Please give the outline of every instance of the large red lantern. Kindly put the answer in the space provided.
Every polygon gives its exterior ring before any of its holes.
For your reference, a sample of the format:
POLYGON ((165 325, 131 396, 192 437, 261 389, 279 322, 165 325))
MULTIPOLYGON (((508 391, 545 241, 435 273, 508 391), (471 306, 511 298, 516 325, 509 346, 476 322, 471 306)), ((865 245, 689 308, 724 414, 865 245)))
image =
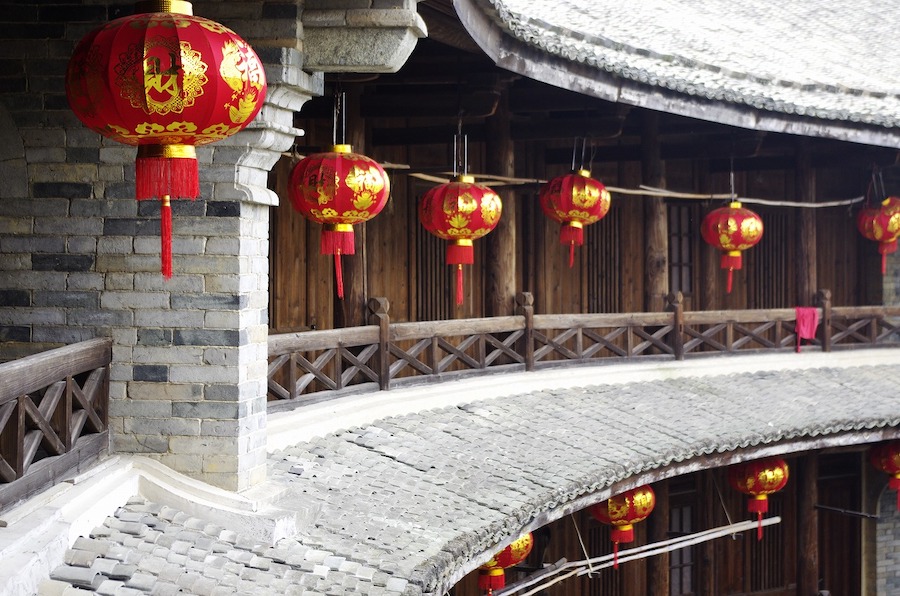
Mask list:
POLYGON ((870 460, 873 465, 880 470, 890 475, 889 484, 890 489, 897 491, 897 508, 900 512, 900 441, 893 441, 881 444, 873 448, 870 452, 870 460))
POLYGON ((505 587, 505 569, 515 566, 525 560, 533 548, 534 541, 531 533, 526 533, 499 552, 488 562, 479 567, 478 584, 479 588, 490 594, 495 590, 505 587))
POLYGON ((768 496, 784 488, 787 483, 789 475, 789 469, 787 464, 782 458, 772 457, 747 462, 731 466, 728 471, 729 482, 733 488, 752 497, 748 502, 748 511, 757 514, 758 524, 757 537, 760 541, 763 535, 762 524, 762 516, 768 512, 768 496))
POLYGON ((569 246, 569 267, 573 267, 575 246, 581 246, 584 242, 584 226, 595 223, 604 217, 609 211, 611 199, 610 194, 603 184, 591 177, 588 170, 581 169, 576 172, 554 178, 542 188, 539 199, 541 207, 546 215, 561 224, 560 233, 560 242, 569 246))
POLYGON ((340 258, 342 254, 355 255, 355 237, 353 225, 365 222, 376 216, 385 207, 390 195, 389 179, 383 168, 375 161, 364 155, 353 153, 350 145, 340 144, 332 147, 331 151, 307 156, 294 167, 290 178, 289 194, 293 207, 307 218, 324 225, 320 245, 320 254, 334 254, 337 292, 338 298, 343 298, 343 278, 340 258))
POLYGON ((631 543, 634 539, 634 524, 644 520, 649 516, 655 505, 655 493, 649 485, 644 485, 615 496, 603 502, 593 505, 589 511, 594 518, 603 523, 611 526, 611 541, 613 542, 614 568, 618 568, 618 549, 619 543, 631 543))
POLYGON ((446 258, 447 265, 457 265, 456 288, 456 305, 463 304, 463 284, 462 265, 474 263, 473 240, 483 237, 495 228, 501 216, 502 204, 499 196, 489 187, 475 183, 474 177, 467 175, 460 175, 453 181, 442 184, 427 191, 420 201, 418 210, 419 218, 426 230, 442 239, 450 241, 447 247, 446 258))
POLYGON ((66 77, 66 91, 70 107, 82 122, 92 130, 115 141, 138 147, 135 176, 137 200, 156 198, 161 199, 162 271, 164 276, 171 277, 171 197, 196 199, 200 194, 195 147, 221 140, 238 132, 250 123, 262 107, 266 92, 266 80, 262 64, 253 49, 229 28, 210 20, 193 16, 190 2, 178 0, 158 0, 136 4, 138 14, 114 20, 86 35, 78 44, 69 62, 66 77))
POLYGON ((881 269, 883 276, 886 272, 887 255, 893 253, 897 250, 897 241, 900 234, 900 198, 891 196, 882 201, 879 207, 865 207, 860 210, 856 220, 857 228, 864 237, 879 243, 878 250, 882 257, 881 269))
POLYGON ((701 232, 702 237, 705 241, 723 252, 720 263, 720 268, 728 270, 727 285, 727 292, 730 293, 732 289, 733 271, 742 269, 742 251, 749 249, 758 243, 762 237, 763 231, 763 223, 759 215, 752 211, 742 207, 740 202, 734 201, 726 207, 718 208, 707 214, 702 223, 701 232))

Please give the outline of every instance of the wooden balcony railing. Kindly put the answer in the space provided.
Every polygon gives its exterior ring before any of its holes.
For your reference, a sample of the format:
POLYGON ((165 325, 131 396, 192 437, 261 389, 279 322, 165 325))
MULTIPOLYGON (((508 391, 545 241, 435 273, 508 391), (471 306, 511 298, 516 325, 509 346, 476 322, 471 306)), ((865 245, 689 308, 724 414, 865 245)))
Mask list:
MULTIPOLYGON (((795 350, 797 345, 795 308, 730 311, 684 311, 680 294, 670 296, 668 311, 650 313, 543 315, 533 313, 533 296, 524 292, 517 297, 517 316, 410 323, 390 323, 386 298, 369 300, 371 326, 270 336, 268 382, 270 410, 288 409, 346 394, 388 389, 416 383, 437 382, 471 375, 505 371, 532 371, 546 368, 634 360, 674 360, 713 355, 795 350)), ((816 338, 804 341, 803 350, 826 351, 900 345, 900 307, 832 307, 828 289, 817 293, 819 321, 816 338)))
POLYGON ((109 393, 109 367, 111 359, 111 339, 94 339, 0 364, 0 510, 51 486, 68 474, 75 472, 92 463, 108 449, 108 434, 107 419, 109 393))

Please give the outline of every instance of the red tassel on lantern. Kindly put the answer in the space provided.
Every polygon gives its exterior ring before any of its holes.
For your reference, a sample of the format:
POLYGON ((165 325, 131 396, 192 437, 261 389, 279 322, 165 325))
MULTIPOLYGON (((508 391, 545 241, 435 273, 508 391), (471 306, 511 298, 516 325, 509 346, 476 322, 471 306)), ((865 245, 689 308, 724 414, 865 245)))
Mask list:
POLYGON ((787 483, 789 475, 789 469, 787 464, 782 458, 772 457, 730 466, 728 473, 729 483, 737 490, 752 497, 748 501, 747 512, 756 513, 758 521, 757 534, 757 539, 762 540, 763 535, 762 518, 764 514, 768 512, 768 495, 783 489, 787 483))
POLYGON ((611 526, 610 538, 613 543, 613 568, 618 569, 618 555, 619 543, 631 543, 634 539, 634 524, 644 520, 649 516, 655 505, 655 494, 649 485, 644 485, 630 490, 595 505, 590 508, 591 515, 600 522, 611 526))
POLYGON ((69 62, 66 77, 67 100, 76 116, 92 130, 115 141, 138 147, 135 176, 136 198, 140 200, 155 198, 163 200, 161 220, 162 236, 162 274, 171 277, 171 198, 195 199, 200 196, 199 177, 194 147, 215 142, 236 134, 250 123, 262 108, 266 93, 265 73, 259 58, 247 43, 225 26, 192 14, 191 2, 177 0, 150 0, 136 5, 137 14, 114 20, 88 33, 77 45, 69 62))
POLYGON ((162 275, 167 279, 171 278, 172 274, 172 219, 170 199, 169 195, 163 195, 161 205, 161 265, 162 275))
POLYGON ((447 264, 456 266, 456 305, 463 305, 463 265, 474 264, 473 240, 484 236, 496 227, 502 212, 502 204, 498 195, 489 187, 475 183, 473 176, 461 175, 456 180, 442 184, 427 191, 420 201, 418 211, 420 221, 426 230, 438 237, 451 242, 447 245, 446 258, 447 264))

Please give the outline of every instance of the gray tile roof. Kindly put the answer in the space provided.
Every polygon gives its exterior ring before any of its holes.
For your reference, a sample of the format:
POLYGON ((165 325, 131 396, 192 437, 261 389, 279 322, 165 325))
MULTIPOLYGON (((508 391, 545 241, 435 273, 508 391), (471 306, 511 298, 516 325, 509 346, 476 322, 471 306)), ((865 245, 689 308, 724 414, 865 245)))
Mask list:
POLYGON ((818 441, 815 446, 873 441, 900 434, 900 366, 877 366, 770 371, 545 390, 383 419, 298 444, 270 454, 268 481, 320 506, 319 518, 301 532, 270 545, 137 496, 69 549, 65 562, 42 587, 43 596, 74 588, 105 594, 440 594, 489 555, 498 543, 606 497, 617 481, 638 482, 642 474, 673 474, 699 456, 764 446, 771 452, 793 452, 804 441, 818 441))
POLYGON ((683 95, 789 115, 891 128, 900 126, 900 57, 890 43, 900 22, 900 4, 870 0, 799 0, 792 2, 706 0, 702 2, 682 0, 644 0, 624 4, 615 0, 472 0, 486 8, 495 22, 514 38, 547 54, 628 80, 683 95))

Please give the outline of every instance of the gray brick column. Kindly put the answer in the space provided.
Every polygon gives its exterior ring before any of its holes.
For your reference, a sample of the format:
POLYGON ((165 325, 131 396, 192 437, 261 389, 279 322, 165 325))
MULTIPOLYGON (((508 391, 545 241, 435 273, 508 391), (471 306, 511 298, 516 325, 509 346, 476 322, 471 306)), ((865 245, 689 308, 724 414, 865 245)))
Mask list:
POLYGON ((876 557, 876 580, 875 593, 881 596, 887 596, 900 593, 900 515, 897 511, 897 500, 895 492, 885 488, 878 502, 878 519, 876 523, 875 541, 876 557))
MULTIPOLYGON (((168 282, 155 273, 134 276, 133 288, 109 289, 101 296, 102 307, 114 310, 126 309, 134 312, 134 327, 117 330, 112 384, 111 423, 114 451, 146 454, 183 473, 226 489, 241 491, 265 479, 266 384, 267 379, 269 206, 277 205, 278 198, 267 186, 268 173, 283 152, 291 147, 300 132, 292 127, 293 115, 312 94, 321 93, 321 76, 314 78, 300 71, 300 54, 293 49, 263 48, 259 51, 268 68, 269 90, 263 112, 249 128, 231 138, 198 151, 203 200, 173 202, 174 276, 168 282)), ((135 241, 135 253, 147 253, 147 259, 156 259, 158 239, 149 236, 135 241)))

